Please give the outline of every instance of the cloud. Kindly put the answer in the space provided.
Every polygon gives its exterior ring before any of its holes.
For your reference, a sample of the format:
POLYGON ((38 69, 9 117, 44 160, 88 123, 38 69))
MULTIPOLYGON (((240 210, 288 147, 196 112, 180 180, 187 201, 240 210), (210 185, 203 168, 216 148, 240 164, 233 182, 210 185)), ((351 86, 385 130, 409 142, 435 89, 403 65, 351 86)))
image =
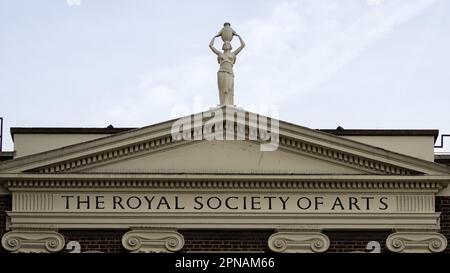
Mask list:
MULTIPOLYGON (((435 2, 434 0, 401 1, 386 0, 375 6, 365 1, 303 0, 305 1, 277 1, 271 12, 264 16, 244 19, 240 22, 233 22, 234 29, 242 35, 247 45, 238 57, 235 67, 235 100, 238 105, 252 104, 279 105, 287 101, 298 99, 301 95, 311 91, 348 64, 376 42, 393 31, 396 26, 404 23, 435 2)), ((195 99, 203 104, 202 110, 218 102, 216 79, 217 64, 214 57, 205 45, 205 49, 202 53, 188 54, 174 66, 163 64, 150 68, 140 76, 136 89, 117 99, 106 115, 108 120, 114 120, 120 124, 146 124, 167 119, 169 114, 174 115, 181 112, 194 112, 200 109, 194 109, 195 99)))
POLYGON ((175 66, 156 66, 143 73, 139 78, 136 89, 132 90, 122 97, 116 98, 115 105, 106 112, 106 116, 101 119, 113 120, 118 124, 146 125, 170 118, 174 118, 183 114, 192 113, 194 107, 196 111, 203 110, 209 96, 213 102, 217 92, 209 94, 204 90, 215 91, 215 74, 211 69, 207 69, 209 60, 203 56, 194 56, 185 60, 175 66), (201 103, 204 106, 196 107, 195 104, 199 102, 194 99, 200 95, 199 90, 202 90, 204 95, 201 103))
POLYGON ((294 97, 311 91, 326 80, 334 73, 359 56, 363 51, 394 30, 396 26, 404 23, 435 2, 434 0, 411 1, 390 1, 386 0, 375 6, 369 5, 363 1, 356 2, 340 1, 286 1, 279 5, 269 17, 252 19, 243 23, 242 28, 246 30, 248 49, 247 55, 242 57, 243 73, 240 77, 245 91, 248 95, 245 100, 255 99, 277 103, 281 103, 294 97))

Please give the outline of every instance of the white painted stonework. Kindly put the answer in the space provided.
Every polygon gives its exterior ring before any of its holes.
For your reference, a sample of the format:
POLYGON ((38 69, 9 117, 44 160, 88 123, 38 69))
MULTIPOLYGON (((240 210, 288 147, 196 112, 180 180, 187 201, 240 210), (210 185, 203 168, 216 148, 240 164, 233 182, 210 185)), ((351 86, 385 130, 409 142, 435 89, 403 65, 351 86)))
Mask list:
POLYGON ((446 248, 448 243, 447 238, 441 234, 436 232, 419 232, 415 231, 409 232, 405 231, 402 231, 391 234, 386 241, 386 245, 389 250, 394 252, 417 253, 432 253, 444 251, 446 248))
POLYGON ((156 229, 150 229, 141 228, 137 229, 134 229, 128 232, 123 236, 122 241, 124 248, 132 252, 137 253, 155 253, 170 252, 174 252, 178 251, 182 249, 184 245, 184 238, 181 234, 177 232, 172 230, 156 229))
POLYGON ((268 241, 268 245, 271 250, 275 252, 286 253, 318 253, 325 252, 328 248, 330 244, 329 238, 325 235, 319 232, 313 232, 279 231, 271 236, 268 241))
POLYGON ((359 142, 280 121, 278 151, 262 152, 258 148, 262 140, 196 141, 175 140, 170 135, 171 121, 37 154, 25 156, 0 164, 0 184, 5 191, 12 194, 13 210, 8 212, 10 233, 4 235, 2 243, 9 251, 59 251, 64 246, 45 247, 46 238, 59 238, 56 232, 44 234, 32 230, 37 226, 48 230, 71 229, 127 229, 132 231, 124 235, 123 246, 130 251, 146 252, 179 251, 184 243, 178 229, 266 229, 279 230, 267 241, 270 249, 277 252, 324 252, 330 243, 323 230, 394 230, 387 246, 393 252, 439 252, 446 248, 446 239, 440 232, 440 213, 435 211, 435 196, 446 188, 450 180, 450 168, 426 160, 385 150, 359 142), (29 246, 36 241, 40 247, 33 249, 29 246), (16 245, 13 237, 21 238, 16 245))
POLYGON ((29 228, 31 229, 17 230, 8 232, 3 235, 1 243, 3 247, 7 250, 12 252, 33 253, 49 253, 61 251, 65 245, 65 241, 63 236, 56 232, 51 230, 42 230, 34 228, 29 228))

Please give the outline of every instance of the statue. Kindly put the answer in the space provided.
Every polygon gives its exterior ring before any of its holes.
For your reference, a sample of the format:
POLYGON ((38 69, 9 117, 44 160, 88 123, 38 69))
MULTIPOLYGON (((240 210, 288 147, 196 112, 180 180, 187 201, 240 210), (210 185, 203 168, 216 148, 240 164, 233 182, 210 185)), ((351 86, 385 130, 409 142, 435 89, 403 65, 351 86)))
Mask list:
POLYGON ((219 94, 220 101, 220 105, 234 105, 234 79, 233 66, 236 60, 236 55, 244 48, 245 44, 241 37, 232 29, 230 23, 224 23, 224 27, 222 29, 218 34, 213 37, 209 45, 211 49, 218 57, 218 63, 221 65, 217 74, 219 94), (224 42, 222 47, 223 53, 216 49, 214 46, 215 37, 216 38, 220 36, 224 42), (233 36, 237 36, 240 41, 240 47, 232 52, 231 39, 232 41, 233 36))

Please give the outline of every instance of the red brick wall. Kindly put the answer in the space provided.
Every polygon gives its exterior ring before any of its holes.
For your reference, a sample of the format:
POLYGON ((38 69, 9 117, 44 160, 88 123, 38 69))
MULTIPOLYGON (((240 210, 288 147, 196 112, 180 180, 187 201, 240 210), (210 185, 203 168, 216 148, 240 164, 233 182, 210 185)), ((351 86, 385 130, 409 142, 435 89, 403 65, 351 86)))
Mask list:
POLYGON ((274 231, 270 230, 257 231, 239 230, 232 231, 228 230, 217 231, 217 230, 189 230, 179 232, 184 236, 185 241, 185 245, 182 251, 184 252, 199 251, 237 251, 266 252, 270 251, 267 243, 268 239, 274 231))
MULTIPOLYGON (((128 231, 126 230, 60 230, 59 232, 65 237, 66 244, 71 241, 79 241, 81 248, 81 252, 90 251, 98 251, 110 253, 121 253, 127 251, 123 248, 121 240, 123 235, 128 231)), ((71 249, 64 249, 63 252, 71 252, 71 249)))
MULTIPOLYGON (((436 202, 435 200, 436 207, 436 211, 442 212, 441 213, 440 223, 441 227, 441 232, 449 241, 450 237, 450 197, 436 197, 436 202)), ((449 253, 450 253, 450 244, 449 244, 444 252, 449 253)))
POLYGON ((330 246, 327 252, 352 252, 357 251, 370 252, 374 249, 367 250, 366 248, 367 244, 371 241, 376 241, 380 243, 381 253, 388 252, 385 246, 385 242, 391 231, 323 231, 329 237, 330 241, 330 246))
MULTIPOLYGON (((185 241, 185 245, 181 252, 204 251, 232 251, 243 252, 247 251, 252 252, 270 252, 267 243, 269 237, 273 234, 274 230, 257 230, 253 231, 243 230, 181 230, 180 232, 184 237, 185 241)), ((60 233, 66 238, 66 243, 70 241, 78 241, 81 246, 81 252, 88 251, 98 251, 115 253, 127 251, 122 246, 121 239, 126 230, 120 231, 105 231, 87 230, 83 231, 77 230, 60 230, 60 233)), ((381 245, 381 252, 386 252, 384 243, 390 231, 326 231, 325 233, 330 239, 330 245, 329 252, 345 252, 362 251, 367 252, 366 247, 367 243, 371 241, 378 241, 381 245)), ((64 250, 66 253, 70 250, 64 250)))
MULTIPOLYGON (((6 231, 6 211, 10 211, 11 210, 12 202, 11 195, 0 195, 0 239, 6 231)), ((0 245, 0 253, 5 252, 7 251, 0 245)))
MULTIPOLYGON (((267 241, 273 231, 232 231, 228 230, 224 231, 202 230, 181 230, 180 232, 184 237, 185 241, 185 245, 182 252, 199 251, 248 251, 255 252, 260 251, 265 252, 269 251, 267 241)), ((70 241, 79 241, 81 248, 81 252, 90 251, 99 251, 111 253, 127 252, 122 246, 121 238, 128 230, 108 230, 104 231, 92 230, 61 230, 59 231, 65 238, 67 244, 70 241)), ((70 252, 70 250, 65 249, 64 252, 70 252)))
MULTIPOLYGON (((261 231, 209 231, 199 230, 197 231, 180 231, 183 235, 185 239, 185 246, 182 252, 195 251, 247 251, 270 252, 267 243, 269 237, 275 232, 271 230, 261 231)), ((325 231, 324 233, 330 238, 330 246, 328 252, 345 252, 360 251, 369 252, 366 249, 367 243, 371 241, 378 241, 381 245, 381 252, 387 251, 384 244, 387 237, 391 231, 325 231)))

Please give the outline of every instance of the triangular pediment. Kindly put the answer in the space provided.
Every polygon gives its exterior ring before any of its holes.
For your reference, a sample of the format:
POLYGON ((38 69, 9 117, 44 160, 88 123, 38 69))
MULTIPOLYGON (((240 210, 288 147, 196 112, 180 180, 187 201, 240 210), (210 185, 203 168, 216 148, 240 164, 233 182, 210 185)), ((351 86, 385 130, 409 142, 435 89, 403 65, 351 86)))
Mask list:
POLYGON ((277 147, 274 151, 261 151, 261 145, 268 143, 266 136, 252 129, 253 118, 258 115, 236 108, 229 107, 215 109, 182 118, 193 118, 192 126, 186 132, 194 138, 190 140, 173 135, 173 125, 181 120, 176 119, 98 139, 16 159, 0 164, 0 172, 7 173, 59 173, 110 172, 200 172, 263 173, 267 172, 313 174, 383 174, 392 175, 449 174, 449 169, 438 164, 389 151, 358 142, 304 127, 260 116, 271 121, 267 125, 267 133, 271 134, 276 123, 277 147), (211 128, 206 128, 213 118, 222 117, 224 121, 221 128, 216 126, 212 134, 220 134, 232 132, 242 132, 244 140, 218 140, 210 141, 206 139, 196 140, 199 132, 211 132, 211 128), (234 117, 240 115, 245 117, 243 122, 234 121, 234 117), (225 114, 227 109, 231 109, 232 115, 225 114), (193 122, 200 115, 200 123, 193 122))
POLYGON ((362 170, 341 164, 283 150, 268 152, 261 151, 258 143, 247 141, 216 141, 201 141, 186 145, 180 146, 174 149, 169 149, 153 153, 147 153, 139 156, 98 165, 92 168, 83 169, 84 172, 117 173, 238 173, 242 174, 249 173, 278 173, 286 174, 290 173, 301 174, 360 174, 367 173, 362 170))

